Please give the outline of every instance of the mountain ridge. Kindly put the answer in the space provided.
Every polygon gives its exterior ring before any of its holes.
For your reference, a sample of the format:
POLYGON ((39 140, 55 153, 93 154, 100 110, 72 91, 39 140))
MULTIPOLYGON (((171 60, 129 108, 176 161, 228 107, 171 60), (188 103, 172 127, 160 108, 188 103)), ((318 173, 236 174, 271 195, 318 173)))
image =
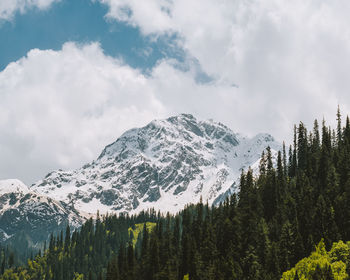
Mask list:
POLYGON ((183 114, 162 120, 155 120, 140 128, 134 128, 125 132, 115 141, 105 147, 97 159, 79 169, 71 171, 55 171, 48 174, 46 178, 31 186, 31 189, 44 195, 55 193, 54 198, 69 203, 73 203, 77 209, 93 214, 91 208, 96 212, 98 207, 101 213, 111 212, 120 213, 136 213, 151 207, 163 211, 176 212, 182 209, 186 204, 197 202, 201 196, 211 204, 231 188, 237 187, 236 183, 241 170, 253 165, 260 159, 261 152, 269 145, 274 151, 281 147, 270 134, 259 134, 252 138, 245 137, 234 132, 225 125, 211 121, 199 121, 190 114, 183 114))
MULTIPOLYGON (((47 239, 50 233, 65 229, 68 224, 74 229, 79 227, 87 219, 83 215, 72 207, 60 201, 56 201, 50 197, 41 195, 31 190, 22 182, 16 179, 0 180, 0 241, 13 241, 18 243, 18 235, 23 235, 31 243, 31 247, 35 247, 39 243, 47 239)), ((27 248, 27 245, 22 246, 27 248)))
POLYGON ((251 167, 257 172, 262 151, 270 146, 274 155, 281 147, 270 134, 262 133, 250 138, 234 132, 223 124, 212 121, 200 121, 190 114, 182 114, 161 120, 155 120, 143 127, 128 130, 113 142, 105 147, 96 159, 75 170, 58 170, 50 172, 41 180, 28 187, 17 179, 0 181, 0 240, 14 239, 17 232, 28 231, 31 242, 35 245, 44 235, 63 229, 68 223, 74 228, 79 227, 83 222, 99 213, 122 213, 135 214, 153 207, 157 211, 175 213, 183 209, 185 205, 198 202, 201 198, 211 204, 217 204, 233 193, 237 192, 239 176, 242 170, 251 167))

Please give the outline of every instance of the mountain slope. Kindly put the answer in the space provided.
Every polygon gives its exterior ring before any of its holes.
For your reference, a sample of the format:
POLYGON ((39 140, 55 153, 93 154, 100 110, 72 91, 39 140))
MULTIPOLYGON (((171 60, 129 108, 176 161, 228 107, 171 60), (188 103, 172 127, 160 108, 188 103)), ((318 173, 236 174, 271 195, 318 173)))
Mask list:
POLYGON ((47 175, 46 178, 31 186, 31 190, 73 206, 78 210, 93 214, 97 212, 136 213, 151 207, 157 210, 175 212, 181 210, 186 204, 198 202, 201 197, 211 204, 219 201, 237 188, 237 180, 242 169, 257 165, 262 151, 269 145, 274 151, 280 148, 271 135, 265 134, 260 134, 252 138, 247 138, 235 133, 222 124, 211 121, 199 121, 191 115, 184 114, 163 120, 157 120, 150 123, 146 127, 132 129, 126 132, 113 143, 105 147, 98 159, 74 171, 55 171, 47 175))
POLYGON ((56 201, 46 196, 43 196, 30 190, 25 184, 18 180, 2 180, 0 183, 0 242, 11 241, 18 243, 19 239, 28 241, 32 247, 46 239, 51 232, 56 232, 65 228, 68 223, 74 228, 79 227, 85 219, 81 217, 79 213, 72 207, 62 202, 56 201))

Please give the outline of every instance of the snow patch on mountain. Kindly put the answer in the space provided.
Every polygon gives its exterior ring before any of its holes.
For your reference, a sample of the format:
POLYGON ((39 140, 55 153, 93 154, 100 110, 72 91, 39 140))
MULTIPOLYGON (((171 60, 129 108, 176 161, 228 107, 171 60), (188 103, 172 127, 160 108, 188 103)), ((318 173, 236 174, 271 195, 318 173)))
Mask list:
POLYGON ((191 115, 183 114, 163 120, 156 120, 141 128, 135 128, 126 132, 113 143, 107 146, 96 160, 76 170, 70 171, 64 171, 60 170, 49 173, 44 179, 31 186, 31 190, 44 196, 48 196, 57 201, 61 201, 68 205, 73 205, 78 210, 92 214, 109 212, 118 213, 135 213, 151 208, 164 212, 168 211, 174 213, 182 209, 186 204, 199 202, 200 198, 212 204, 217 203, 230 194, 237 191, 238 181, 241 171, 251 166, 257 167, 263 150, 270 146, 274 154, 282 147, 268 134, 259 134, 252 138, 235 133, 223 124, 212 121, 199 121, 191 115))
POLYGON ((22 182, 20 180, 14 179, 8 179, 6 180, 1 180, 0 183, 0 195, 13 192, 20 193, 24 193, 24 194, 29 192, 29 188, 22 182))
POLYGON ((25 233, 34 246, 46 239, 51 232, 56 232, 65 228, 68 224, 73 228, 78 228, 86 219, 77 211, 73 207, 62 202, 56 201, 50 197, 41 195, 29 189, 25 184, 18 180, 10 179, 12 180, 0 180, 0 241, 5 241, 12 238, 15 238, 16 234, 25 233))

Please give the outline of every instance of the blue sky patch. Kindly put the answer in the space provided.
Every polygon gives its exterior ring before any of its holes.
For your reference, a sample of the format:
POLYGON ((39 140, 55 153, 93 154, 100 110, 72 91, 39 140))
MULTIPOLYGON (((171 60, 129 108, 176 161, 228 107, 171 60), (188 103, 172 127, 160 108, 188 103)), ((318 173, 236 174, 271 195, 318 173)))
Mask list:
POLYGON ((174 58, 180 62, 184 62, 185 52, 176 46, 177 35, 165 35, 155 38, 147 36, 143 36, 138 28, 133 27, 124 23, 105 19, 107 11, 107 7, 97 2, 93 2, 88 0, 63 0, 51 6, 48 10, 42 11, 37 9, 33 9, 24 14, 17 13, 12 21, 8 22, 1 22, 0 27, 0 72, 11 62, 15 61, 26 55, 28 51, 34 48, 59 50, 65 42, 70 41, 81 43, 87 43, 96 41, 100 42, 102 48, 107 55, 120 58, 126 63, 132 67, 141 69, 145 72, 153 67, 159 59, 166 58, 174 58))

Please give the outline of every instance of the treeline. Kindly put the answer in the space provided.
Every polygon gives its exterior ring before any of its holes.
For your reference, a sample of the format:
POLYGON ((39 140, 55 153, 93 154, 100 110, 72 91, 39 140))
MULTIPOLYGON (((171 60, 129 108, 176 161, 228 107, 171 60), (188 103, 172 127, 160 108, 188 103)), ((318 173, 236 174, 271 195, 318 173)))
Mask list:
POLYGON ((15 253, 15 251, 14 250, 7 246, 6 247, 0 246, 0 274, 3 274, 7 268, 8 269, 24 263, 17 257, 21 254, 15 253))
POLYGON ((283 272, 292 268, 297 262, 311 253, 322 237, 327 250, 338 240, 350 240, 350 169, 350 120, 346 117, 345 126, 341 125, 341 118, 339 110, 337 116, 338 126, 333 130, 322 121, 321 128, 316 120, 312 131, 308 131, 302 122, 294 128, 293 145, 287 150, 285 146, 276 155, 268 148, 262 155, 259 175, 249 170, 241 175, 239 194, 232 196, 218 207, 209 207, 207 203, 202 202, 186 207, 179 215, 142 214, 136 217, 119 217, 111 216, 88 222, 78 231, 71 234, 67 228, 67 233, 51 239, 49 246, 43 256, 38 256, 25 267, 18 267, 6 271, 0 279, 68 279, 115 280, 119 279, 142 280, 162 280, 205 279, 209 280, 248 279, 280 279, 283 272), (137 223, 143 223, 147 221, 155 222, 156 226, 150 232, 145 228, 139 236, 135 246, 127 229, 137 223))
POLYGON ((158 220, 157 213, 152 210, 151 211, 143 212, 137 216, 110 216, 98 217, 94 222, 91 218, 78 230, 71 233, 68 225, 66 231, 59 234, 57 236, 51 235, 48 243, 43 246, 43 253, 39 252, 34 258, 29 258, 27 266, 19 266, 8 269, 0 276, 0 279, 35 279, 39 280, 50 279, 60 280, 77 279, 104 279, 107 263, 130 239, 128 229, 137 223, 158 220))

